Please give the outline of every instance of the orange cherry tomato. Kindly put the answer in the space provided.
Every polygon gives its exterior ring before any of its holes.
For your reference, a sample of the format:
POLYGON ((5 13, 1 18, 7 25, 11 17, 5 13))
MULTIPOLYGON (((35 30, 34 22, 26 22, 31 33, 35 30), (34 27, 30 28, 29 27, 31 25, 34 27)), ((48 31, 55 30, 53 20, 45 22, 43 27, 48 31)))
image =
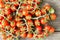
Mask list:
POLYGON ((48 21, 47 22, 46 18, 41 18, 40 22, 42 23, 40 24, 46 24, 48 21))
POLYGON ((20 35, 22 38, 26 38, 27 37, 27 33, 23 33, 20 35))
POLYGON ((33 34, 32 33, 28 33, 27 36, 27 38, 32 38, 33 36, 33 34))
POLYGON ((48 4, 45 4, 44 8, 47 10, 48 10, 52 7, 48 4))
POLYGON ((56 20, 56 13, 55 15, 54 13, 50 15, 51 20, 56 20))
POLYGON ((51 28, 49 32, 52 33, 56 30, 52 27, 51 28))

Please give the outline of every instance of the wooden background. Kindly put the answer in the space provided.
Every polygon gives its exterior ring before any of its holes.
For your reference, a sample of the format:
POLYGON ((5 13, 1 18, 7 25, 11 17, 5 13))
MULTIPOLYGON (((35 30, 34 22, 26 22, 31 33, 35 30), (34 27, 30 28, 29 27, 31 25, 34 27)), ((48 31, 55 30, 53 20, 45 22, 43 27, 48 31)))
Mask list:
MULTIPOLYGON (((57 12, 55 12, 57 16, 57 19, 54 21, 53 22, 52 26, 56 29, 54 34, 51 35, 45 39, 43 40, 60 40, 60 0, 42 0, 44 1, 43 4, 44 6, 45 3, 49 3, 55 10, 57 12)), ((31 39, 19 39, 22 40, 33 40, 31 39)))

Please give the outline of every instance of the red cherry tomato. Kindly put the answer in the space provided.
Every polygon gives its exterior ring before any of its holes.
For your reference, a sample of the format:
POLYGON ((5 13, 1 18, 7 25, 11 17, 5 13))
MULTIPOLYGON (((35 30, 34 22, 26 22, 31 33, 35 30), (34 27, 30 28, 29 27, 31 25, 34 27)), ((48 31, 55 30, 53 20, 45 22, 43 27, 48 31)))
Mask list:
POLYGON ((52 27, 49 32, 52 33, 56 30, 52 27))
POLYGON ((56 14, 51 14, 50 16, 51 20, 56 20, 56 14))
POLYGON ((52 7, 48 4, 45 4, 44 8, 47 10, 48 10, 52 7))
POLYGON ((4 28, 5 26, 9 25, 9 22, 6 20, 2 20, 2 24, 4 28))
POLYGON ((41 16, 41 11, 37 10, 36 9, 35 15, 38 16, 36 17, 41 16))
POLYGON ((45 15, 46 14, 46 10, 43 8, 40 10, 42 15, 45 15))
POLYGON ((37 26, 36 29, 38 32, 39 34, 41 32, 42 28, 42 26, 37 26))
POLYGON ((2 16, 0 16, 0 20, 3 20, 5 18, 2 16))
POLYGON ((35 22, 34 20, 35 26, 40 26, 40 24, 39 20, 35 20, 35 22))
POLYGON ((29 15, 25 15, 27 16, 25 17, 27 20, 31 20, 32 16, 31 18, 31 15, 27 14, 29 15))
POLYGON ((18 21, 16 25, 18 26, 16 27, 22 27, 23 25, 22 26, 23 22, 22 21, 18 21))
POLYGON ((49 31, 51 27, 50 25, 45 25, 44 28, 45 26, 44 30, 48 31, 47 30, 49 31))
POLYGON ((4 2, 2 1, 0 1, 0 8, 4 8, 4 2))
POLYGON ((16 11, 16 7, 14 5, 10 7, 12 8, 11 9, 13 12, 16 11))
POLYGON ((47 23, 47 22, 46 18, 41 18, 40 22, 42 23, 40 24, 44 24, 43 25, 47 23))
POLYGON ((13 29, 16 25, 16 21, 11 21, 10 26, 11 24, 11 26, 13 29))
POLYGON ((33 36, 33 34, 32 33, 28 33, 27 36, 27 38, 32 38, 33 36))
POLYGON ((28 15, 28 11, 27 10, 23 10, 22 14, 25 16, 28 15))
POLYGON ((10 14, 9 16, 8 14, 7 19, 11 21, 12 20, 12 16, 10 14))
POLYGON ((28 20, 27 22, 28 26, 33 26, 33 21, 32 20, 28 20))
POLYGON ((5 10, 5 15, 10 15, 12 11, 10 10, 12 9, 7 9, 9 10, 5 10))
POLYGON ((20 35, 22 38, 26 38, 27 37, 27 33, 23 33, 20 35))

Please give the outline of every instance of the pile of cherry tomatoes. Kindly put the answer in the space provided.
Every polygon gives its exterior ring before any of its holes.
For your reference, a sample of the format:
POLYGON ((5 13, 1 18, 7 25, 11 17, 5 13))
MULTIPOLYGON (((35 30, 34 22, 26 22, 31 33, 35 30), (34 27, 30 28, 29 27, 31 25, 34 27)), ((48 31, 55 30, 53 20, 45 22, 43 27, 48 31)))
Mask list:
POLYGON ((40 5, 42 2, 42 0, 0 0, 0 31, 2 34, 2 36, 3 40, 14 40, 14 38, 17 38, 19 36, 23 38, 42 38, 46 37, 52 33, 53 33, 55 29, 49 24, 48 25, 49 21, 54 21, 56 18, 56 16, 54 8, 53 8, 48 4, 43 5, 45 6, 40 7, 40 5))

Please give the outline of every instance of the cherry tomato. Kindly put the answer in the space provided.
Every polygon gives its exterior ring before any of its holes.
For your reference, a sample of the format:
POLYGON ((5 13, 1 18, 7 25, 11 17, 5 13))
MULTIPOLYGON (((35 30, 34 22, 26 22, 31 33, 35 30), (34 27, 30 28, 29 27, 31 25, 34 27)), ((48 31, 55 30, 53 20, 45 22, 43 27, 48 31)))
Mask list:
POLYGON ((27 36, 27 38, 32 38, 33 36, 33 34, 32 33, 28 33, 27 36))
POLYGON ((9 25, 9 22, 6 20, 2 20, 2 24, 4 28, 5 26, 9 25))
POLYGON ((45 16, 46 20, 50 20, 50 19, 49 15, 47 15, 45 16))
POLYGON ((36 9, 35 15, 38 16, 36 17, 41 16, 41 11, 37 10, 36 9))
POLYGON ((49 32, 52 33, 56 30, 52 27, 51 28, 49 32))
POLYGON ((31 5, 27 5, 26 9, 29 10, 31 9, 31 5))
POLYGON ((31 15, 27 14, 29 15, 25 15, 27 16, 25 17, 27 20, 31 20, 32 16, 31 18, 31 15))
POLYGON ((46 10, 43 8, 40 10, 42 15, 45 15, 46 14, 46 10))
POLYGON ((10 9, 11 5, 9 4, 5 4, 5 8, 6 10, 10 9))
POLYGON ((23 5, 22 3, 22 6, 26 6, 28 5, 24 3, 23 5))
POLYGON ((11 9, 13 12, 16 11, 16 7, 14 5, 10 7, 12 8, 11 9))
POLYGON ((5 15, 10 15, 12 11, 10 10, 12 9, 7 9, 9 10, 5 10, 5 15))
POLYGON ((16 27, 22 27, 23 26, 23 22, 22 21, 18 21, 16 25, 18 26, 16 27))
POLYGON ((27 22, 28 26, 33 26, 33 21, 32 20, 28 20, 27 22))
POLYGON ((35 26, 40 26, 40 24, 39 20, 35 20, 35 22, 34 20, 35 26))
POLYGON ((27 33, 23 33, 20 35, 22 38, 26 38, 27 37, 27 33))
POLYGON ((16 25, 16 21, 11 21, 10 24, 13 29, 16 25))
POLYGON ((35 3, 40 4, 40 0, 34 0, 34 2, 37 2, 35 3))
POLYGON ((23 12, 22 12, 24 16, 28 15, 28 11, 27 10, 23 10, 23 12))
POLYGON ((56 14, 51 14, 50 16, 51 20, 56 20, 56 14))
POLYGON ((16 3, 13 5, 17 8, 19 5, 20 4, 16 3))
POLYGON ((21 20, 21 18, 17 16, 16 18, 15 16, 15 21, 17 21, 17 22, 21 20))
POLYGON ((2 16, 0 16, 0 20, 3 20, 5 18, 2 16))
POLYGON ((8 20, 12 20, 12 16, 10 15, 8 15, 7 18, 8 20))
POLYGON ((0 1, 0 8, 4 8, 4 2, 2 1, 0 1))
POLYGON ((48 4, 45 4, 44 8, 47 10, 48 10, 52 7, 48 4))
POLYGON ((41 31, 42 30, 42 26, 37 26, 36 29, 37 30, 41 31))
POLYGON ((45 26, 44 30, 49 31, 51 27, 50 25, 45 25, 44 28, 45 26))
POLYGON ((45 18, 41 18, 40 22, 42 23, 40 24, 44 24, 43 25, 47 23, 47 20, 45 18))

